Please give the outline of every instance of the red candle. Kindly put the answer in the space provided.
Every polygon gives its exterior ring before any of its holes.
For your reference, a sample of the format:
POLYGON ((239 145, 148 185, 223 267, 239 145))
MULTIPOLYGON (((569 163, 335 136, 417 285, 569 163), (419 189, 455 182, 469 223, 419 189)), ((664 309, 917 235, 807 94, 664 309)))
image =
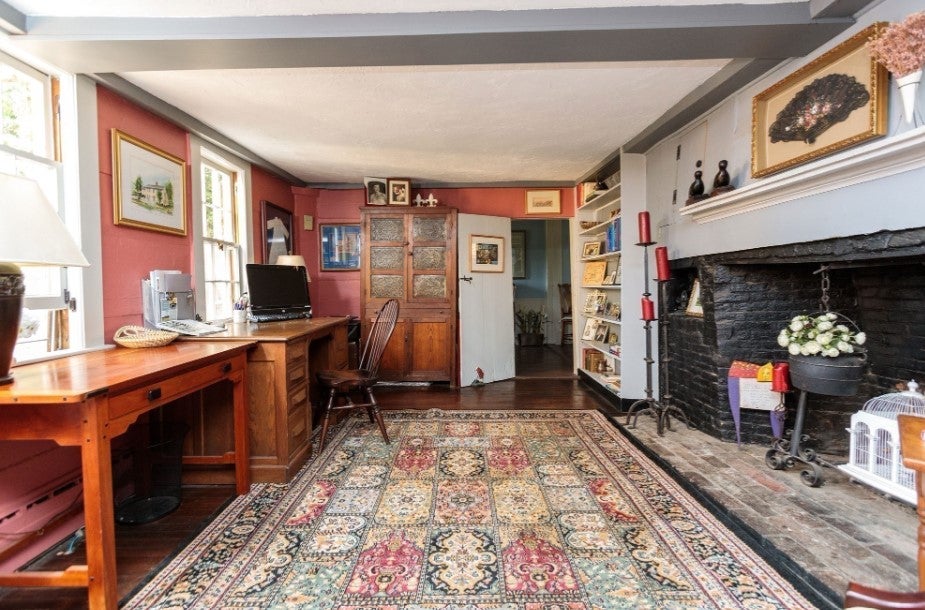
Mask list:
POLYGON ((639 244, 647 244, 651 243, 650 222, 650 216, 648 211, 641 211, 638 215, 639 244))
POLYGON ((670 280, 670 272, 667 251, 667 247, 661 246, 655 248, 655 252, 657 271, 657 277, 658 281, 666 281, 670 280))
POLYGON ((642 311, 642 319, 647 321, 655 320, 654 306, 654 302, 647 297, 642 297, 641 301, 642 311))
POLYGON ((774 363, 772 375, 772 391, 779 392, 788 392, 791 388, 789 378, 789 364, 784 362, 774 363))

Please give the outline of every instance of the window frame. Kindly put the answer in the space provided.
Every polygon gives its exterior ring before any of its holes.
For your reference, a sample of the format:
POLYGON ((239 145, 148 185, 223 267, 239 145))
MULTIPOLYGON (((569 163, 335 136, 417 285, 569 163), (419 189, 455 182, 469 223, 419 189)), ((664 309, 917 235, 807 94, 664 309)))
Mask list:
MULTIPOLYGON (((235 174, 235 185, 233 189, 234 203, 234 223, 237 242, 239 267, 238 276, 242 295, 247 289, 243 265, 254 260, 253 247, 253 238, 248 228, 252 226, 251 197, 250 191, 251 177, 251 169, 249 163, 225 152, 219 152, 200 138, 190 134, 190 153, 191 183, 194 204, 196 211, 192 218, 193 241, 193 264, 196 292, 196 313, 203 319, 207 319, 205 272, 205 248, 202 188, 203 165, 208 165, 235 174)), ((227 317, 212 321, 231 320, 231 314, 227 317)))

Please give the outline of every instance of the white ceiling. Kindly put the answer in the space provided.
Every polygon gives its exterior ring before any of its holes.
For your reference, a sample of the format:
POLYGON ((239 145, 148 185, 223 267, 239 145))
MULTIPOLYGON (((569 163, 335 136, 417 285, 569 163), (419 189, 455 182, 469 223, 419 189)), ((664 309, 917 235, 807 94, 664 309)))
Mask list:
MULTIPOLYGON (((729 38, 772 47, 779 42, 753 15, 755 9, 768 13, 779 4, 782 17, 773 19, 784 33, 792 14, 782 0, 735 1, 719 0, 532 0, 406 1, 392 0, 158 0, 7 0, 4 5, 26 15, 26 35, 10 37, 24 48, 74 72, 113 73, 189 115, 278 168, 310 184, 360 184, 364 176, 408 177, 421 184, 506 184, 573 183, 598 168, 612 153, 685 105, 733 65, 735 50, 714 39, 715 15, 729 15, 729 38), (569 35, 591 29, 590 41, 602 27, 614 42, 585 49, 569 35), (530 52, 547 57, 562 55, 566 61, 524 62, 530 52), (615 61, 576 61, 581 57, 605 56, 612 45, 615 61), (682 7, 671 13, 654 13, 672 5, 725 5, 721 7, 682 7), (685 27, 686 15, 700 15, 708 22, 685 27), (618 41, 638 40, 628 51, 619 49, 618 41), (197 18, 184 23, 163 17, 197 18), (741 5, 761 3, 750 12, 741 5), (645 61, 634 61, 635 48, 645 61)), ((768 54, 749 48, 750 58, 768 54)), ((820 34, 830 37, 846 24, 820 34)))

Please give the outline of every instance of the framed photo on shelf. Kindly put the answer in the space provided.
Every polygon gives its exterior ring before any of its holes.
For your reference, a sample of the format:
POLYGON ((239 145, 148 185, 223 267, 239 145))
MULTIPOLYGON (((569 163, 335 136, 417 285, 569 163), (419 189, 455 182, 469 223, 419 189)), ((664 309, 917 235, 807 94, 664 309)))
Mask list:
POLYGON ((511 266, 513 279, 524 279, 527 277, 526 272, 526 231, 515 230, 511 232, 512 259, 511 266))
POLYGON ((406 206, 410 205, 410 180, 406 179, 396 179, 390 178, 388 181, 388 204, 406 206))
POLYGON ((686 314, 693 316, 701 317, 704 315, 701 300, 701 288, 699 278, 695 278, 691 290, 686 309, 686 314))
POLYGON ((114 224, 178 235, 186 235, 185 166, 184 160, 113 128, 112 138, 114 202, 114 224))
POLYGON ((559 214, 561 210, 560 190, 528 190, 526 193, 526 214, 559 214))
POLYGON ((264 263, 269 264, 275 264, 279 255, 293 254, 292 243, 293 239, 292 230, 292 213, 266 200, 261 200, 261 220, 264 231, 264 263))
POLYGON ((606 294, 602 292, 595 293, 594 313, 599 314, 603 314, 607 301, 606 294))
POLYGON ((597 256, 600 252, 600 242, 594 241, 588 241, 583 243, 582 257, 587 258, 597 256))
POLYGON ((582 339, 588 341, 592 341, 594 339, 599 322, 594 319, 587 319, 584 328, 582 335, 582 339))
POLYGON ((613 285, 616 283, 617 271, 618 270, 614 269, 606 276, 602 282, 602 285, 613 285))
POLYGON ((596 311, 598 291, 589 291, 586 297, 585 306, 584 304, 583 312, 592 314, 596 311))
POLYGON ((504 238, 497 236, 470 235, 470 272, 497 272, 499 273, 504 271, 504 238))
POLYGON ((603 343, 606 342, 609 334, 609 329, 607 324, 599 324, 595 331, 594 341, 603 343))
POLYGON ((321 224, 320 229, 321 271, 351 271, 360 269, 360 224, 321 224))
POLYGON ((582 284, 586 286, 596 286, 601 285, 606 273, 607 267, 607 261, 593 261, 585 263, 583 275, 582 284))
POLYGON ((754 97, 752 112, 752 155, 751 172, 753 177, 761 177, 811 161, 886 133, 888 82, 887 70, 873 59, 865 44, 885 24, 875 23, 824 54, 754 97))
POLYGON ((387 205, 388 201, 387 186, 387 179, 383 178, 374 178, 366 177, 364 180, 366 191, 366 204, 380 206, 387 205))

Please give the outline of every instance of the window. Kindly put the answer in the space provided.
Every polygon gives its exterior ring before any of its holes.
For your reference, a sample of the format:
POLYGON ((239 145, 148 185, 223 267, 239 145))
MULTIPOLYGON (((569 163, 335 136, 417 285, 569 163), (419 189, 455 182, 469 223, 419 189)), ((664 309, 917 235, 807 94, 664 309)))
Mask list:
POLYGON ((205 300, 205 316, 207 320, 231 319, 234 302, 241 296, 241 239, 238 227, 242 224, 237 221, 237 193, 239 189, 238 173, 210 159, 203 159, 201 166, 201 214, 203 253, 203 273, 202 290, 205 300))
MULTIPOLYGON (((51 203, 62 210, 63 170, 60 157, 54 109, 58 90, 58 80, 12 57, 0 53, 0 172, 27 177, 38 183, 51 203)), ((63 268, 56 267, 23 267, 26 290, 23 312, 14 357, 18 360, 27 360, 72 347, 69 316, 64 297, 67 287, 67 276, 63 268)))

